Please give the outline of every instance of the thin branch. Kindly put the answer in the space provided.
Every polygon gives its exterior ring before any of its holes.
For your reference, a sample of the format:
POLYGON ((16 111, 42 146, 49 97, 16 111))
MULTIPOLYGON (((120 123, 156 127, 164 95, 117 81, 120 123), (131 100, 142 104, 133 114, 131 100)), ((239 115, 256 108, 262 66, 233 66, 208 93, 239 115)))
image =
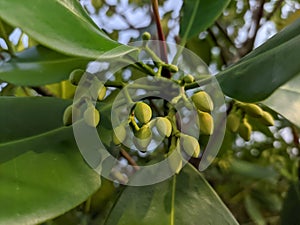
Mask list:
POLYGON ((129 164, 133 166, 133 167, 136 171, 140 170, 140 168, 133 158, 126 152, 128 151, 125 151, 122 147, 120 150, 121 155, 129 162, 129 164))
POLYGON ((220 47, 221 51, 220 55, 222 62, 222 64, 227 65, 227 61, 224 55, 224 50, 223 46, 219 45, 217 38, 215 37, 211 29, 209 29, 211 28, 207 29, 207 31, 215 44, 219 47, 220 47))
POLYGON ((285 0, 279 0, 275 3, 274 8, 271 13, 270 13, 266 16, 266 20, 270 20, 278 9, 279 9, 284 1, 285 0))
MULTIPOLYGON (((160 49, 160 56, 162 60, 163 61, 168 64, 168 59, 167 46, 165 41, 165 37, 163 31, 160 19, 158 4, 158 0, 151 0, 152 4, 152 7, 155 20, 157 28, 158 38, 161 42, 159 47, 160 49)), ((165 69, 163 69, 162 74, 162 76, 167 78, 171 78, 171 74, 169 70, 165 69)))

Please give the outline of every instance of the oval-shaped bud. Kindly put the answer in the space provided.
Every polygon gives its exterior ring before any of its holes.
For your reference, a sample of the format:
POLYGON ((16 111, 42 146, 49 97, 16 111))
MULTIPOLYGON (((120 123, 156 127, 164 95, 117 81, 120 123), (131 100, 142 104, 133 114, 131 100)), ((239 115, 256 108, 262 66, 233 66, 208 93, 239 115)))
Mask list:
POLYGON ((183 164, 181 153, 176 150, 173 150, 175 151, 171 153, 168 157, 168 163, 171 171, 176 174, 179 174, 180 170, 181 171, 183 164))
POLYGON ((96 127, 99 124, 100 120, 100 114, 98 110, 93 106, 89 106, 86 110, 83 115, 84 117, 84 119, 86 123, 87 124, 92 127, 96 127))
POLYGON ((172 131, 172 125, 168 118, 162 117, 158 117, 156 120, 156 127, 160 135, 164 137, 169 137, 171 135, 172 131))
POLYGON ((263 111, 259 106, 255 104, 250 103, 248 104, 244 104, 242 107, 247 114, 248 115, 255 118, 259 118, 262 117, 263 111))
POLYGON ((213 118, 209 113, 200 111, 201 110, 197 110, 199 122, 200 132, 205 135, 212 135, 214 128, 214 123, 213 118))
POLYGON ((72 105, 69 105, 65 110, 63 116, 63 124, 66 126, 72 125, 72 109, 73 109, 72 105))
POLYGON ((274 120, 273 116, 268 112, 267 111, 263 111, 262 118, 261 116, 260 121, 264 124, 268 126, 274 126, 275 123, 274 120))
POLYGON ((91 0, 91 2, 93 6, 97 11, 103 6, 104 2, 103 0, 91 0))
POLYGON ((114 128, 113 138, 113 142, 115 145, 119 145, 120 144, 125 140, 126 136, 126 130, 124 126, 122 125, 120 125, 114 128))
POLYGON ((211 112, 213 109, 213 102, 209 95, 204 91, 200 91, 196 93, 191 97, 191 98, 197 109, 198 109, 205 112, 211 112))
POLYGON ((237 132, 240 125, 240 122, 241 118, 234 112, 232 112, 228 115, 227 120, 227 128, 232 132, 237 132))
POLYGON ((187 75, 183 77, 183 81, 188 84, 194 82, 194 77, 190 74, 187 75))
POLYGON ((134 114, 136 118, 140 123, 144 124, 149 122, 152 116, 152 111, 150 107, 150 106, 143 102, 138 102, 135 107, 134 110, 134 114))
POLYGON ((196 158, 199 157, 200 153, 200 147, 199 143, 196 138, 193 137, 188 135, 182 134, 180 137, 180 142, 182 150, 186 152, 188 155, 196 158))
POLYGON ((170 72, 175 73, 179 71, 178 67, 176 65, 170 64, 169 63, 168 67, 167 67, 170 72))
POLYGON ((151 34, 148 32, 144 32, 142 35, 142 39, 145 41, 147 41, 151 39, 151 34))
POLYGON ((76 69, 72 71, 69 77, 69 79, 70 83, 76 86, 79 84, 81 78, 85 72, 84 70, 80 69, 76 69))
POLYGON ((152 133, 150 127, 147 125, 143 125, 138 131, 134 132, 134 136, 137 137, 133 139, 134 143, 138 149, 138 150, 142 152, 146 152, 148 146, 151 141, 152 137, 152 133))
POLYGON ((107 88, 104 86, 99 90, 98 95, 98 99, 99 101, 103 100, 106 95, 107 88))
POLYGON ((245 120, 243 120, 243 121, 240 125, 238 130, 239 134, 245 141, 249 141, 251 136, 252 128, 250 124, 245 120))

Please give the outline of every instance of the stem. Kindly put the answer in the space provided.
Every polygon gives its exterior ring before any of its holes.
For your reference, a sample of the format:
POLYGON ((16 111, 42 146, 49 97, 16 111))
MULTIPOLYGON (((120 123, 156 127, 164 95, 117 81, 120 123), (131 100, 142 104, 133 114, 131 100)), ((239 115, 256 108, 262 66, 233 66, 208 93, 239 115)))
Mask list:
MULTIPOLYGON (((168 63, 168 59, 167 46, 165 41, 165 37, 162 29, 159 12, 158 4, 158 0, 151 0, 152 4, 153 11, 156 24, 157 28, 158 35, 158 39, 161 41, 160 44, 159 48, 160 52, 160 56, 163 62, 164 61, 167 65, 168 63)), ((165 69, 163 69, 163 77, 170 78, 171 78, 171 74, 169 70, 165 69)))
POLYGON ((140 170, 140 168, 133 158, 126 152, 128 151, 125 151, 122 147, 120 151, 120 152, 123 157, 129 162, 129 164, 133 166, 133 167, 136 171, 140 170))

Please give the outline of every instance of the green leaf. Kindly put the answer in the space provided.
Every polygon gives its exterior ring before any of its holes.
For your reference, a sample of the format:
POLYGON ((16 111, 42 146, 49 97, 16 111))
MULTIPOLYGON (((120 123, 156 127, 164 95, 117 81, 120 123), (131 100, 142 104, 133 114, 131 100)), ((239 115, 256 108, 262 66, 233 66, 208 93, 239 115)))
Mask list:
POLYGON ((220 15, 227 6, 231 0, 213 0, 215 1, 207 0, 185 0, 183 6, 181 19, 180 26, 180 36, 184 38, 184 39, 188 39, 196 35, 205 30, 214 23, 214 22, 220 15))
MULTIPOLYGON (((102 30, 98 29, 83 9, 77 0, 36 0, 33 5, 32 0, 12 0, 8 1, 4 0, 0 0, 0 16, 3 20, 12 25, 20 28, 26 33, 40 43, 48 47, 57 51, 71 55, 80 56, 91 58, 97 58, 105 52, 120 46, 118 43, 110 39, 102 30)), ((115 57, 130 52, 134 48, 130 48, 127 46, 123 46, 125 47, 110 55, 106 55, 106 57, 115 57)))
POLYGON ((72 57, 61 54, 46 48, 42 46, 38 46, 30 48, 18 53, 12 57, 10 61, 0 64, 0 79, 7 82, 17 85, 26 86, 36 86, 59 82, 68 79, 69 75, 73 70, 78 68, 85 69, 88 62, 90 61, 85 58, 72 57))
POLYGON ((293 24, 277 34, 272 38, 246 56, 236 64, 219 73, 217 77, 221 87, 224 93, 229 96, 236 99, 247 102, 253 102, 262 101, 272 94, 275 90, 298 74, 300 70, 300 65, 297 60, 300 56, 300 19, 293 24))
POLYGON ((274 179, 278 177, 278 174, 275 169, 271 166, 263 166, 252 163, 246 161, 235 159, 231 162, 230 170, 235 173, 247 177, 257 179, 274 179))
POLYGON ((266 222, 262 214, 261 213, 259 208, 257 204, 254 200, 250 195, 247 195, 245 198, 245 207, 248 214, 255 223, 255 224, 260 225, 266 225, 266 222))
POLYGON ((275 111, 283 116, 291 122, 299 127, 300 127, 299 106, 300 108, 300 73, 299 75, 295 77, 279 88, 268 98, 265 101, 261 102, 275 111))
POLYGON ((297 183, 292 183, 286 197, 283 205, 283 209, 281 215, 281 225, 298 225, 300 220, 299 207, 300 209, 300 184, 299 182, 297 183))
POLYGON ((57 216, 73 208, 84 201, 94 192, 100 187, 100 176, 87 165, 82 158, 77 147, 73 136, 72 127, 62 127, 62 114, 65 108, 71 101, 52 98, 37 97, 27 98, 0 97, 0 131, 1 135, 0 146, 0 197, 1 201, 0 220, 0 225, 36 224, 57 216))
POLYGON ((105 225, 147 225, 158 224, 171 225, 212 224, 216 225, 233 224, 238 224, 232 215, 214 191, 200 173, 188 163, 179 174, 163 182, 153 185, 141 187, 136 187, 130 186, 126 187, 124 191, 112 209, 110 215, 107 219, 105 225))

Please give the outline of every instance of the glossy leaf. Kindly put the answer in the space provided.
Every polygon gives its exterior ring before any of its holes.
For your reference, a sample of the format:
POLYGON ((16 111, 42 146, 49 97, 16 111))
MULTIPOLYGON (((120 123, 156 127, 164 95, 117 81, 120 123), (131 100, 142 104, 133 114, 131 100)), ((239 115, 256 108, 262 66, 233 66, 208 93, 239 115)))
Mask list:
POLYGON ((62 127, 62 114, 65 107, 72 102, 53 98, 36 97, 28 98, 0 97, 0 131, 1 135, 0 146, 0 197, 1 201, 0 220, 1 225, 8 224, 12 225, 27 224, 36 224, 61 214, 76 206, 84 201, 94 192, 100 187, 100 176, 90 168, 83 160, 78 150, 73 136, 72 127, 62 127))
POLYGON ((75 69, 80 68, 85 69, 88 62, 90 62, 86 58, 72 57, 61 54, 46 48, 42 46, 38 46, 30 48, 18 53, 7 62, 0 63, 0 79, 4 81, 8 82, 12 84, 24 86, 36 86, 59 82, 68 79, 70 73, 75 69))
POLYGON ((300 64, 296 62, 300 55, 300 20, 297 21, 279 33, 238 62, 234 65, 219 73, 217 77, 221 87, 224 93, 229 96, 245 102, 253 102, 262 101, 272 94, 275 90, 298 74, 300 70, 300 64))
POLYGON ((214 191, 200 173, 188 164, 183 169, 180 174, 166 181, 150 186, 139 187, 127 186, 119 198, 106 221, 105 225, 145 225, 156 224, 173 225, 210 224, 218 225, 231 224, 238 224, 232 215, 222 202, 214 191))
POLYGON ((226 7, 231 0, 213 0, 215 1, 207 0, 185 0, 183 5, 183 9, 180 25, 180 36, 188 39, 196 35, 205 30, 214 23, 214 22, 220 15, 226 7))
MULTIPOLYGON (((51 0, 38 0, 33 3, 29 0, 12 0, 8 1, 4 0, 0 0, 0 17, 5 21, 13 26, 22 28, 23 31, 40 43, 50 48, 63 53, 91 58, 97 58, 105 52, 115 48, 120 45, 116 42, 110 39, 102 30, 98 29, 83 9, 77 0, 59 0, 55 1, 51 0)), ((106 55, 106 57, 115 57, 131 51, 132 48, 124 46, 124 48, 110 55, 106 55)))
POLYGON ((297 183, 292 183, 289 190, 287 194, 283 205, 283 209, 281 215, 281 225, 298 225, 300 220, 299 207, 300 209, 300 184, 299 182, 297 183))
POLYGON ((300 101, 300 73, 299 75, 295 77, 285 84, 279 88, 268 98, 264 101, 261 103, 263 103, 269 107, 283 116, 291 122, 300 127, 300 119, 299 115, 300 101))

